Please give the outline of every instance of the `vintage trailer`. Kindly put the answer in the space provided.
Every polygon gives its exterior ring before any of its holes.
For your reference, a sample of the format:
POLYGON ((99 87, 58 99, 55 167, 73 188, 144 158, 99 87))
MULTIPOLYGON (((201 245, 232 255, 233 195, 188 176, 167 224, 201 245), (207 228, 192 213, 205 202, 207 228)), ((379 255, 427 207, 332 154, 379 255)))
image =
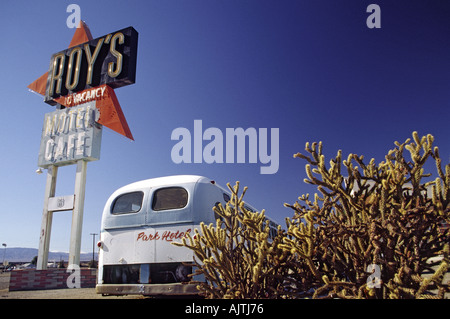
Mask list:
MULTIPOLYGON (((115 191, 108 200, 104 208, 101 225, 98 280, 96 287, 97 293, 104 294, 181 295, 194 295, 198 293, 195 284, 190 283, 191 279, 188 275, 192 273, 193 252, 189 249, 172 245, 174 241, 179 241, 188 233, 193 234, 195 228, 200 229, 200 223, 215 223, 217 217, 212 208, 220 202, 224 205, 230 199, 230 193, 210 179, 201 176, 183 175, 150 179, 130 184, 115 191)), ((275 229, 277 225, 270 221, 271 226, 275 229)))

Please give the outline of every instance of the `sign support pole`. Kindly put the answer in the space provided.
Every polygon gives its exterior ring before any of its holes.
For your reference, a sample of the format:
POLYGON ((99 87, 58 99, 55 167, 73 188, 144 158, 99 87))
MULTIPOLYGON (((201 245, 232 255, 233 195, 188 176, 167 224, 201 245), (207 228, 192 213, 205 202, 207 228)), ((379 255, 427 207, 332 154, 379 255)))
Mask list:
POLYGON ((75 183, 75 196, 74 207, 72 217, 71 235, 70 239, 69 258, 68 265, 80 265, 80 258, 81 240, 83 217, 84 208, 85 190, 86 181, 87 165, 87 161, 82 160, 78 160, 77 165, 75 183))
POLYGON ((47 179, 45 191, 44 204, 41 227, 39 243, 38 257, 37 261, 36 270, 42 270, 47 269, 48 257, 51 231, 53 212, 48 210, 48 206, 49 198, 55 196, 56 185, 58 166, 50 165, 47 170, 47 179))

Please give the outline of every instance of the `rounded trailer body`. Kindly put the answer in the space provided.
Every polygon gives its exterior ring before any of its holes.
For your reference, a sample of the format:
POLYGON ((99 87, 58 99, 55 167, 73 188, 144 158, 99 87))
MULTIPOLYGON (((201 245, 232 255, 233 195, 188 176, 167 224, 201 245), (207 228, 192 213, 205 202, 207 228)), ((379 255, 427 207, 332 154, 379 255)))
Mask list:
POLYGON ((192 272, 193 253, 190 249, 173 245, 172 242, 179 242, 188 233, 193 234, 195 228, 200 229, 200 223, 215 223, 216 218, 212 208, 219 202, 225 205, 230 194, 209 179, 199 176, 184 175, 156 178, 133 183, 123 187, 114 192, 107 201, 103 212, 99 245, 99 269, 96 289, 97 293, 106 294, 180 295, 190 295, 198 293, 194 284, 188 284, 191 279, 187 275, 192 272))

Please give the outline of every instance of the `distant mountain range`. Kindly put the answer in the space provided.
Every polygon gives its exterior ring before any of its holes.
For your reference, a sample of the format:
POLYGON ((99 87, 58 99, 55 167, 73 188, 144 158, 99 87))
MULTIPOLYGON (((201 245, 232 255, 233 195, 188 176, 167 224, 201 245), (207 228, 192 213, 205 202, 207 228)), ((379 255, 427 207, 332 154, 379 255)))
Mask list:
MULTIPOLYGON (((3 259, 9 262, 31 262, 34 257, 38 255, 38 249, 32 248, 21 248, 17 247, 6 248, 0 247, 0 264, 3 263, 3 259)), ((65 252, 49 252, 48 260, 49 262, 54 261, 58 262, 61 260, 68 261, 69 253, 65 252)), ((80 253, 80 261, 88 261, 92 260, 92 252, 90 253, 80 253)), ((95 252, 95 259, 98 260, 97 252, 95 252)))

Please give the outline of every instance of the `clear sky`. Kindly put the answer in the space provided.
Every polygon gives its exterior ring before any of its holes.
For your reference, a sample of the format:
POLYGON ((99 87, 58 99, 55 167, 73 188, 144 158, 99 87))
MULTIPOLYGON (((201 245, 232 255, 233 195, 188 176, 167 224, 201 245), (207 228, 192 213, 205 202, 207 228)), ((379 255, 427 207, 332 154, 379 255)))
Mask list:
MULTIPOLYGON (((67 27, 67 6, 74 2, 81 7, 81 19, 88 24, 94 39, 132 25, 139 33, 137 76, 135 84, 115 90, 135 140, 134 142, 106 128, 103 132, 101 159, 88 165, 82 245, 83 252, 92 250, 92 233, 99 233, 104 204, 114 190, 126 184, 143 179, 176 174, 196 174, 206 176, 223 185, 237 181, 250 188, 245 199, 259 209, 264 209, 280 223, 293 214, 283 203, 294 203, 301 194, 314 193, 316 188, 303 183, 305 161, 291 157, 296 152, 303 151, 306 142, 322 141, 328 160, 341 148, 345 157, 350 151, 381 162, 396 140, 403 142, 415 129, 420 135, 433 134, 446 164, 450 157, 449 121, 450 111, 450 2, 441 0, 406 1, 320 0, 245 0, 41 1, 3 0, 0 9, 0 71, 0 94, 2 114, 0 118, 0 241, 11 247, 38 247, 46 174, 35 174, 44 114, 55 110, 39 96, 28 91, 27 85, 47 71, 51 55, 67 48, 75 30, 67 27), (261 163, 175 164, 170 153, 177 142, 170 139, 175 128, 184 127, 194 133, 194 120, 202 120, 203 130, 213 126, 225 133, 226 128, 279 128, 279 169, 275 175, 260 174, 261 163), (381 10, 381 29, 368 29, 366 6, 377 3, 381 10)), ((50 251, 69 251, 71 212, 54 213, 50 251)), ((69 195, 74 193, 75 165, 59 169, 56 195, 69 195)))

